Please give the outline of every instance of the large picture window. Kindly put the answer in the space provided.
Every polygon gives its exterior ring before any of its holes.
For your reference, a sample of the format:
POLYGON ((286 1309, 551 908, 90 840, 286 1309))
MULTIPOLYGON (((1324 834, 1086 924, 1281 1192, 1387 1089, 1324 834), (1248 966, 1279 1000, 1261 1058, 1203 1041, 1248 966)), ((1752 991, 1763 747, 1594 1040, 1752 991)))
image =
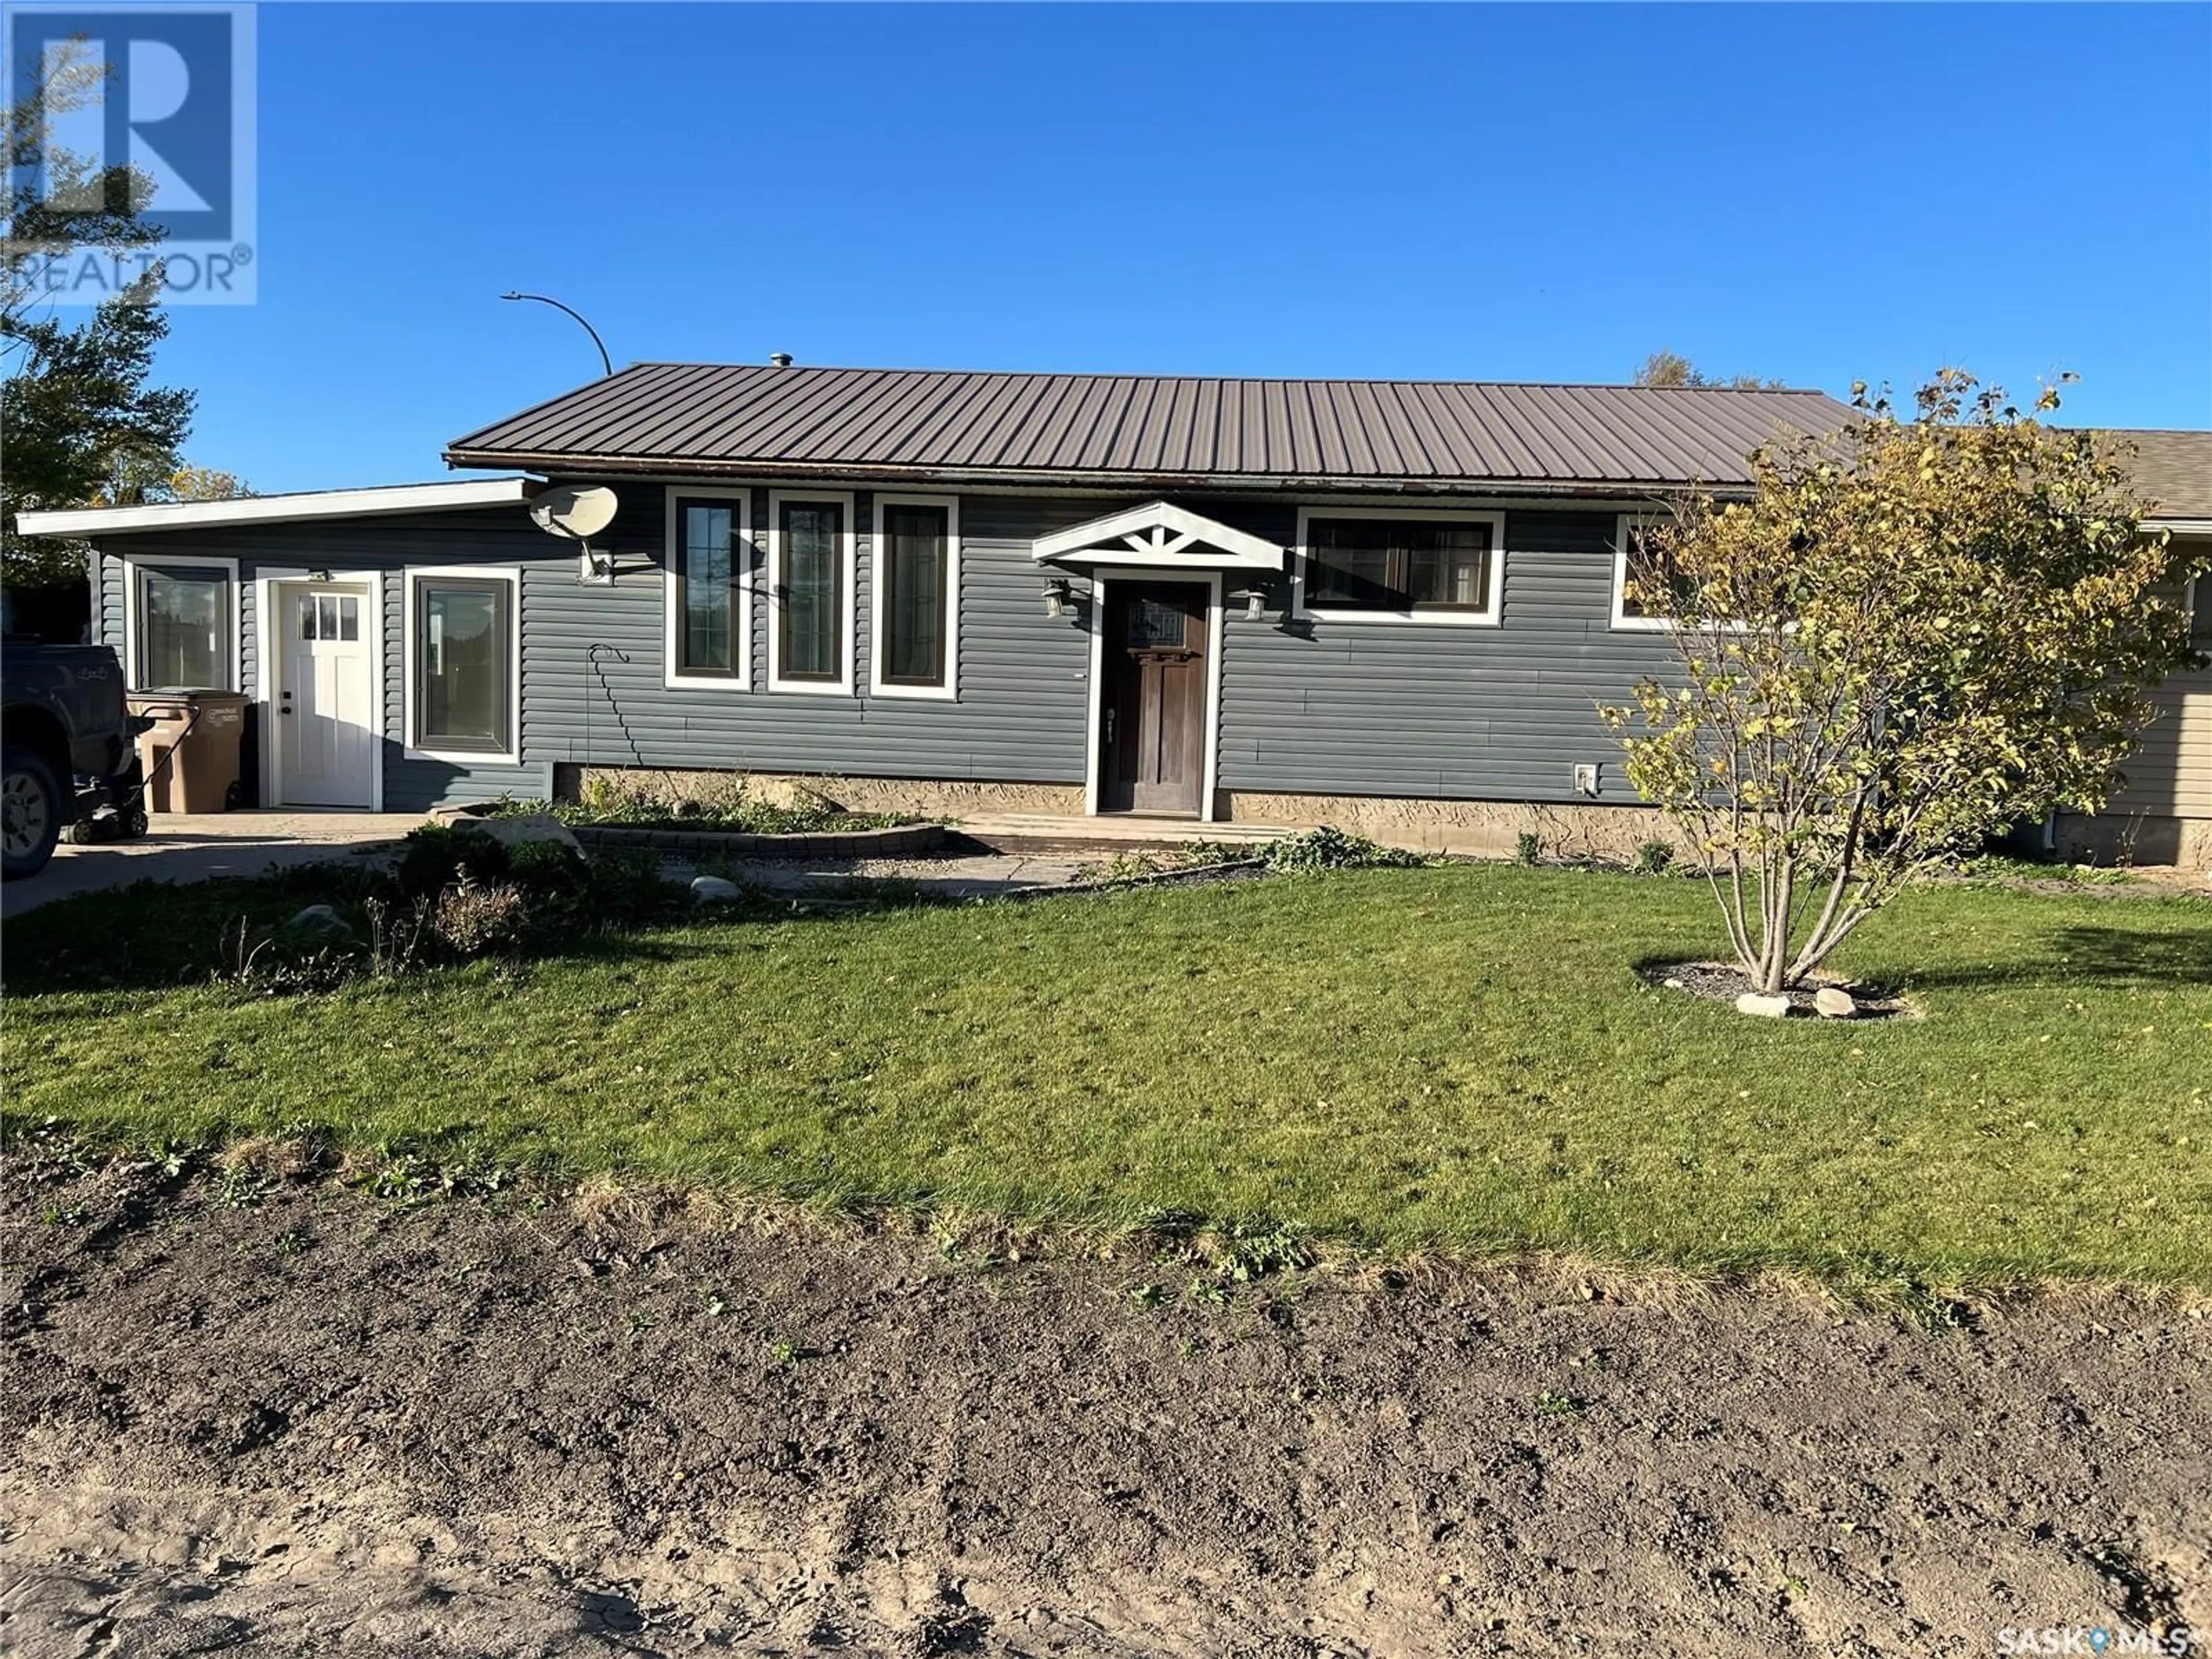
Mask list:
POLYGON ((872 690, 890 696, 951 696, 956 684, 958 541, 957 501, 953 497, 878 495, 875 501, 872 690))
POLYGON ((777 494, 772 495, 774 622, 771 642, 771 689, 830 692, 848 691, 852 685, 852 498, 777 494))
POLYGON ((1494 621, 1498 602, 1500 516, 1418 512, 1365 514, 1311 512, 1303 516, 1303 605, 1310 615, 1407 620, 1494 621))
POLYGON ((166 569, 148 568, 137 573, 136 684, 143 689, 234 690, 233 582, 226 568, 180 567, 166 569))
POLYGON ((505 576, 418 573, 410 576, 410 745, 419 752, 458 757, 512 756, 514 747, 514 583, 505 576))

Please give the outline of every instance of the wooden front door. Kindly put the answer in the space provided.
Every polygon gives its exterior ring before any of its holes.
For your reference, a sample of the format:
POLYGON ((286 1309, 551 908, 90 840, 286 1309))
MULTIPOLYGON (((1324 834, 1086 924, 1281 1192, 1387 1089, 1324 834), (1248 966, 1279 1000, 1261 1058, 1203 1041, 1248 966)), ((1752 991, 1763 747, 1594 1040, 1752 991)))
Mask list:
POLYGON ((1100 810, 1197 814, 1201 807, 1207 678, 1207 586, 1187 582, 1111 583, 1105 589, 1100 810))

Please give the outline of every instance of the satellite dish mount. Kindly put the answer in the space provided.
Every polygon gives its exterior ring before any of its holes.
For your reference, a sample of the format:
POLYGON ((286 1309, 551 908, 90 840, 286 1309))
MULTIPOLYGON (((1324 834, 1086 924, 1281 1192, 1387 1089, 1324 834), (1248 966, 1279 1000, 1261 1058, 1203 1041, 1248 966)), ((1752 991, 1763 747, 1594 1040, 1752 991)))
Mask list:
POLYGON ((612 585, 615 573, 612 555, 593 550, 589 539, 606 529, 614 520, 618 504, 615 491, 604 487, 562 486, 544 490, 533 499, 529 509, 532 520, 547 532, 580 544, 579 584, 612 585))

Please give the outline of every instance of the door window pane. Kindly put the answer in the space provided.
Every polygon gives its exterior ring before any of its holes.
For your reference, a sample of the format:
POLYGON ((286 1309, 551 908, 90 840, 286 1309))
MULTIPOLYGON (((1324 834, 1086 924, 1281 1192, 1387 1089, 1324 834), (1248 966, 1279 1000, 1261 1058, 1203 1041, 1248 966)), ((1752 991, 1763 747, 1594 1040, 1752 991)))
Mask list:
POLYGON ((888 682, 912 685, 941 685, 945 680, 945 635, 948 605, 949 513, 943 506, 913 504, 886 507, 879 578, 887 583, 884 673, 888 682))
POLYGON ((689 674, 735 676, 744 643, 738 639, 737 553, 734 509, 727 504, 684 501, 679 507, 678 579, 679 582, 678 671, 689 674))
POLYGON ((840 588, 843 507, 833 502, 789 502, 781 507, 783 585, 781 673, 787 678, 836 680, 841 678, 840 646, 843 597, 840 588))
POLYGON ((149 570, 143 574, 139 684, 150 688, 232 690, 228 578, 222 573, 174 574, 149 570))
POLYGON ((1176 605, 1154 598, 1140 597, 1133 600, 1128 608, 1124 643, 1131 648, 1183 648, 1186 644, 1187 612, 1176 605))
POLYGON ((502 752, 509 748, 512 678, 509 655, 511 589, 506 582, 465 579, 424 578, 417 585, 417 742, 423 747, 502 752))
POLYGON ((359 622, 360 601, 357 596, 347 595, 339 599, 340 639, 343 641, 357 641, 359 637, 359 622))

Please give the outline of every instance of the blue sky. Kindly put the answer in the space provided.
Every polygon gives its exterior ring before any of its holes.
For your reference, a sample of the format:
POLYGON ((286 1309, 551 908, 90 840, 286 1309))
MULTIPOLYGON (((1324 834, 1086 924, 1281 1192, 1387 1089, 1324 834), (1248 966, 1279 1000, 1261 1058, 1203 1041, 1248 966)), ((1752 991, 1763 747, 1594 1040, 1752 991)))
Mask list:
POLYGON ((590 342, 557 312, 497 301, 512 287, 556 294, 593 319, 617 362, 655 358, 1041 369, 1619 381, 1662 345, 1706 367, 1829 388, 1960 362, 2019 389, 2064 367, 2086 377, 2068 415, 2100 424, 2212 426, 2212 7, 2176 6, 774 7, 265 4, 259 10, 260 303, 178 311, 161 373, 202 394, 191 456, 275 490, 438 477, 445 440, 593 375, 590 342))

